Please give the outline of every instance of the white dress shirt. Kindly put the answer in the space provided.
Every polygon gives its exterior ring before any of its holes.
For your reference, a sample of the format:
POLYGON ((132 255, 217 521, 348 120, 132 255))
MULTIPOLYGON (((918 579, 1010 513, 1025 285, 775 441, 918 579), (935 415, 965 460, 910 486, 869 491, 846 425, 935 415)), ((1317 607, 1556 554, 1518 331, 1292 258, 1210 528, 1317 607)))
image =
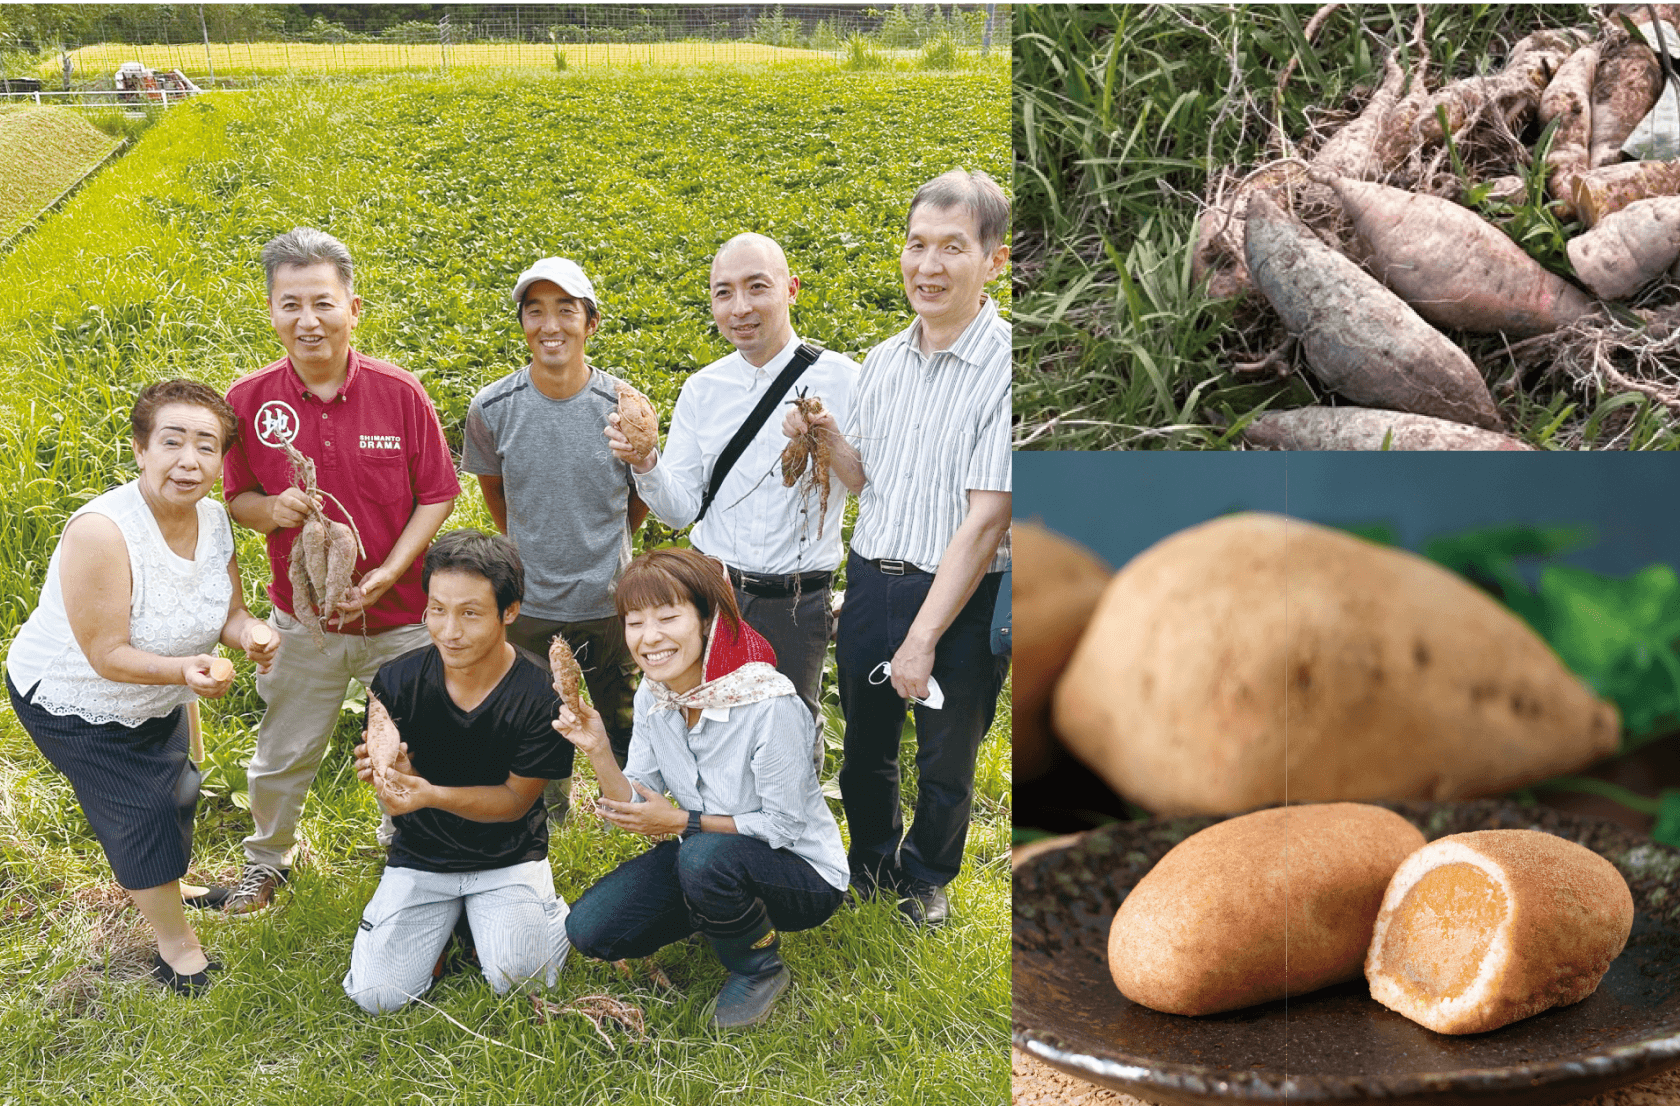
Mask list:
MULTIPOLYGON (((745 572, 783 575, 836 569, 840 562, 842 520, 847 491, 837 476, 831 475, 827 513, 818 538, 818 499, 782 485, 780 456, 789 441, 780 429, 787 407, 778 405, 725 478, 707 514, 689 536, 694 547, 745 572)), ((649 473, 634 475, 638 494, 661 522, 678 529, 693 521, 719 455, 771 384, 791 360, 801 341, 796 334, 768 363, 756 368, 736 351, 698 371, 682 385, 665 443, 649 473)), ((797 380, 789 395, 805 391, 820 398, 841 427, 850 419, 859 370, 855 362, 826 350, 797 380)))

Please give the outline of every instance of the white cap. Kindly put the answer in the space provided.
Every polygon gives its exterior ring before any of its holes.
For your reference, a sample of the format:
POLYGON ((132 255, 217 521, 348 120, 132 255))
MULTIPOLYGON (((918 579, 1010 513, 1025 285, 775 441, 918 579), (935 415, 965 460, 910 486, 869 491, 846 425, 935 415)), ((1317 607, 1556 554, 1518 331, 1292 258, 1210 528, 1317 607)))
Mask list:
POLYGON ((512 292, 512 300, 517 306, 521 303, 523 295, 530 285, 540 280, 550 280, 574 298, 587 300, 593 304, 597 302, 592 284, 579 265, 570 260, 556 257, 547 257, 536 262, 519 276, 512 292))

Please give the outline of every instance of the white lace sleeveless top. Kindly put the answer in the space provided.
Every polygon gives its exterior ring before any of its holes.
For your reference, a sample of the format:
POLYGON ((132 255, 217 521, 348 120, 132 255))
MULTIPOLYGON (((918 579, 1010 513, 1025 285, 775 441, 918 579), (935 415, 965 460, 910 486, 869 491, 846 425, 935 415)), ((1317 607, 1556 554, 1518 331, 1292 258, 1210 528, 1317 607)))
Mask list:
MULTIPOLYGON (((134 481, 92 499, 70 518, 95 512, 115 521, 126 544, 132 584, 129 643, 137 649, 165 656, 184 657, 213 651, 225 623, 233 590, 226 566, 234 553, 234 539, 224 505, 207 497, 197 503, 199 534, 193 560, 184 559, 170 550, 134 481)), ((39 603, 17 635, 6 657, 6 671, 23 696, 39 681, 32 703, 55 715, 74 715, 96 724, 114 722, 135 727, 196 698, 185 685, 150 685, 113 682, 96 673, 73 637, 65 611, 59 573, 62 538, 51 557, 39 603)))

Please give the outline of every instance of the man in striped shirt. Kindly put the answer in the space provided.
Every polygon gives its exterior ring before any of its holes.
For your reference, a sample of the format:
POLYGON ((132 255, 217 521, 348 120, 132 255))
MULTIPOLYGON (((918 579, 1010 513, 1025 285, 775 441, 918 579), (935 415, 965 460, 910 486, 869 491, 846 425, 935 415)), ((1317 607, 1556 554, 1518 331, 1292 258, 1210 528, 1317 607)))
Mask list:
MULTIPOLYGON (((840 693, 846 724, 840 784, 849 830, 852 886, 865 898, 890 889, 906 917, 924 926, 943 923, 949 908, 944 888, 959 872, 969 821, 976 753, 992 722, 1007 665, 989 650, 990 618, 1009 557, 1007 541, 1011 499, 1009 428, 1011 334, 984 288, 1007 265, 1009 201, 985 173, 954 170, 923 185, 911 201, 900 270, 916 321, 869 353, 861 371, 856 402, 843 436, 830 414, 811 422, 830 436, 834 470, 861 501, 847 564, 847 589, 837 644, 840 693), (916 703, 918 794, 913 823, 905 833, 899 808, 898 745, 907 700, 916 703)), ((796 409, 784 418, 783 431, 792 437, 807 427, 796 409)))

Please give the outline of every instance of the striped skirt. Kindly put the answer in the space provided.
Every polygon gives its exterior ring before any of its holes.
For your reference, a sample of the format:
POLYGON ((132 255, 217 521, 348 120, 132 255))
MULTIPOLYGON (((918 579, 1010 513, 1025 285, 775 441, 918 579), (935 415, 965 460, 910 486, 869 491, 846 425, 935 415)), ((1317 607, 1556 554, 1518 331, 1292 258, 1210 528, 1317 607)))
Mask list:
POLYGON ((188 757, 189 726, 184 706, 134 728, 117 723, 93 724, 77 716, 57 716, 31 704, 29 696, 21 695, 7 674, 6 684, 16 716, 46 759, 69 779, 79 802, 110 863, 118 883, 126 889, 142 890, 177 881, 188 869, 193 822, 201 776, 188 757))

